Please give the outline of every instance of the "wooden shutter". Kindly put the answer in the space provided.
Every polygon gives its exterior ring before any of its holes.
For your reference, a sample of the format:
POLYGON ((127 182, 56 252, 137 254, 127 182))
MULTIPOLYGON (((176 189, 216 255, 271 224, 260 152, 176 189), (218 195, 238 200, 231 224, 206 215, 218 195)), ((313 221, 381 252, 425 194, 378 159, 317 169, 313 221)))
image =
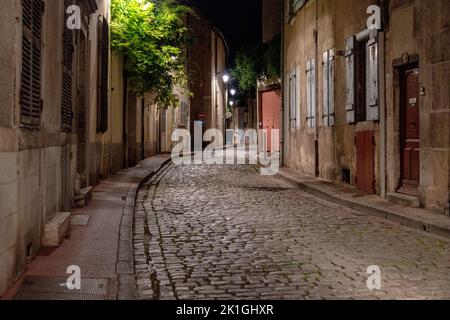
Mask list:
POLYGON ((313 59, 307 62, 306 70, 307 78, 307 122, 309 128, 314 128, 316 124, 315 116, 316 114, 316 101, 315 78, 315 60, 313 59))
POLYGON ((346 108, 347 118, 346 116, 347 123, 355 123, 355 77, 355 38, 352 36, 346 40, 345 64, 346 74, 346 108))
POLYGON ((379 120, 378 95, 378 45, 376 39, 372 39, 367 43, 366 50, 366 109, 366 121, 372 121, 379 120))
POLYGON ((23 24, 22 49, 21 93, 21 126, 32 129, 40 129, 40 124, 42 104, 41 95, 41 38, 42 20, 43 4, 41 0, 22 0, 22 4, 23 10, 22 14, 23 24))
POLYGON ((324 126, 332 126, 335 124, 334 117, 334 50, 332 49, 323 53, 323 116, 324 126))
POLYGON ((330 126, 334 126, 335 124, 335 98, 334 94, 335 72, 335 52, 332 48, 329 52, 329 63, 328 67, 329 69, 328 74, 329 80, 328 82, 329 86, 328 91, 329 99, 328 97, 329 109, 329 120, 328 125, 330 126))
POLYGON ((74 32, 67 27, 66 22, 68 17, 66 12, 68 7, 73 4, 73 0, 64 0, 64 18, 65 16, 63 27, 63 63, 62 86, 62 106, 61 119, 62 131, 67 132, 72 132, 73 108, 73 64, 74 42, 74 32))
POLYGON ((106 18, 103 18, 103 21, 99 21, 98 26, 98 34, 99 40, 98 49, 99 53, 98 68, 98 73, 99 77, 98 84, 98 94, 97 117, 97 132, 106 132, 108 128, 108 79, 109 57, 109 26, 106 18))
POLYGON ((323 64, 322 62, 323 67, 322 69, 323 73, 322 78, 323 76, 323 91, 322 89, 323 97, 322 96, 323 104, 323 118, 324 126, 328 126, 329 124, 329 52, 327 51, 323 53, 323 64))

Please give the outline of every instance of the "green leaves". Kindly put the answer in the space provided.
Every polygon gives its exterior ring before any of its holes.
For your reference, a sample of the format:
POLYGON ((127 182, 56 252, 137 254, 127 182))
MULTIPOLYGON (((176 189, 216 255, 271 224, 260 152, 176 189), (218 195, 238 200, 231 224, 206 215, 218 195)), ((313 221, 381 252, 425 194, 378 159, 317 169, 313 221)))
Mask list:
POLYGON ((266 44, 260 45, 247 50, 242 50, 238 52, 236 59, 236 66, 231 72, 233 77, 238 81, 240 90, 243 92, 253 92, 256 88, 257 81, 267 77, 280 77, 281 71, 281 36, 279 35, 266 44))
POLYGON ((129 76, 132 88, 137 93, 141 95, 147 92, 155 92, 155 101, 165 106, 177 104, 177 99, 174 93, 174 87, 179 86, 186 89, 187 78, 184 67, 186 58, 183 50, 189 38, 189 34, 183 20, 189 8, 179 4, 172 0, 112 0, 111 7, 112 12, 111 33, 111 45, 114 50, 122 54, 125 58, 125 68, 129 76))

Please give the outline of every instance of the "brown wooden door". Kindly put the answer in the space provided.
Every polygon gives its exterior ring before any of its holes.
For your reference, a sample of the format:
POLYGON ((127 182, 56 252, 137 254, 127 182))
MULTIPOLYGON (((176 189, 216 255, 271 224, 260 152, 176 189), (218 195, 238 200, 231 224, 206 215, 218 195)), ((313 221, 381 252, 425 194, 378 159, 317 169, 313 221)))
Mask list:
POLYGON ((398 192, 409 194, 417 195, 420 181, 420 129, 419 94, 419 73, 418 69, 409 69, 403 75, 401 83, 401 158, 402 184, 398 192))
POLYGON ((281 103, 280 90, 273 90, 273 91, 262 92, 262 117, 261 121, 262 125, 262 129, 267 129, 267 151, 272 151, 272 137, 271 133, 273 129, 280 129, 280 113, 281 103))
POLYGON ((365 192, 373 194, 377 191, 375 189, 374 166, 374 131, 364 131, 362 132, 357 132, 356 139, 357 164, 356 185, 358 189, 365 192))

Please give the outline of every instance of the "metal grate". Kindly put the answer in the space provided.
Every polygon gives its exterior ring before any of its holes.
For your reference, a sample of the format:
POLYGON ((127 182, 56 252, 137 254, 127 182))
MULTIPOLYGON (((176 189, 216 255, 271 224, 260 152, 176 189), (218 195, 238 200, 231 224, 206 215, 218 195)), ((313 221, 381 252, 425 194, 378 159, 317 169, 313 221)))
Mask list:
POLYGON ((81 290, 71 290, 67 288, 66 283, 67 278, 63 277, 30 276, 26 277, 14 299, 17 300, 106 300, 108 292, 107 291, 108 279, 81 278, 81 290))

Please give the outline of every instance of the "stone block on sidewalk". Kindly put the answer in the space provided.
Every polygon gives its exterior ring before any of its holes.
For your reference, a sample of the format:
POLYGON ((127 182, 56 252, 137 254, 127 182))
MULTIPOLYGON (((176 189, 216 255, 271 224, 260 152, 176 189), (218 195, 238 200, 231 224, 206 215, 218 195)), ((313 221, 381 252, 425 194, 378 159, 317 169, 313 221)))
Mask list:
POLYGON ((64 238, 70 236, 71 219, 70 221, 71 212, 62 212, 56 214, 53 218, 46 223, 44 230, 44 234, 43 247, 52 247, 59 246, 62 242, 64 238))

